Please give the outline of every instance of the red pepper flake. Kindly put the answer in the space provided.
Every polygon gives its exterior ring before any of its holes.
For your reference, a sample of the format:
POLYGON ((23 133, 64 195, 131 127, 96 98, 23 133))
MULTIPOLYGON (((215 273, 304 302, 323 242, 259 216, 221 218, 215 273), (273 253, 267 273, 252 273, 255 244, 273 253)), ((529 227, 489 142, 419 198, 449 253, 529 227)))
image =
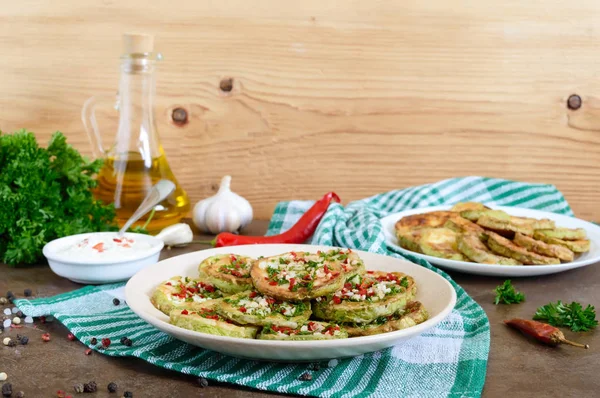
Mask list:
POLYGON ((313 331, 317 330, 317 324, 314 322, 309 322, 307 326, 308 326, 309 331, 313 331))
POLYGON ((231 255, 230 258, 231 261, 233 262, 237 261, 237 259, 235 255, 231 255))
POLYGON ((275 303, 276 301, 275 299, 271 297, 267 297, 266 300, 269 305, 271 305, 275 303))
POLYGON ((297 253, 292 251, 291 253, 290 251, 290 254, 295 260, 297 256, 297 253))
POLYGON ((125 248, 129 248, 132 247, 128 244, 125 244, 121 246, 125 248))
POLYGON ((73 333, 68 333, 67 337, 68 339, 68 340, 72 341, 76 340, 76 338, 73 333))
POLYGON ((296 279, 294 278, 290 278, 289 283, 289 290, 292 291, 294 286, 296 282, 296 279))
POLYGON ((42 333, 41 339, 45 342, 51 341, 50 340, 50 334, 48 333, 44 333, 43 335, 42 333))
POLYGON ((331 278, 334 278, 340 275, 340 273, 338 272, 333 273, 331 274, 331 278))
POLYGON ((368 270, 367 272, 368 274, 372 274, 375 272, 371 270, 368 270))
POLYGON ((102 345, 104 348, 108 348, 110 346, 111 342, 112 341, 108 338, 103 338, 101 341, 102 345))
POLYGON ((239 277, 243 277, 242 273, 238 271, 234 270, 232 270, 231 273, 234 276, 239 277))
POLYGON ((359 293, 361 296, 364 295, 366 296, 367 292, 366 289, 361 289, 360 288, 359 293))
POLYGON ((337 296, 333 296, 333 302, 336 304, 340 304, 341 302, 341 298, 337 296))
POLYGON ((311 280, 312 278, 313 277, 309 274, 307 274, 302 278, 305 280, 311 280))
POLYGON ((119 243, 123 242, 122 241, 122 240, 117 238, 113 238, 113 241, 119 243))
POLYGON ((328 268, 327 264, 325 264, 323 269, 324 273, 328 274, 330 272, 328 268))
POLYGON ((101 242, 91 247, 99 252, 103 252, 104 250, 104 244, 105 243, 101 242))
POLYGON ((204 287, 205 290, 211 293, 215 291, 215 287, 210 285, 206 284, 204 287))
POLYGON ((268 281, 270 279, 267 277, 263 277, 265 278, 263 279, 268 281))
POLYGON ((86 356, 91 354, 92 353, 92 349, 89 348, 85 350, 84 353, 86 356))
POLYGON ((187 315, 189 314, 188 310, 184 309, 185 310, 182 310, 181 314, 183 315, 187 315))
POLYGON ((172 283, 171 282, 167 282, 166 284, 165 282, 165 285, 170 286, 172 286, 172 283))
POLYGON ((247 312, 247 309, 243 306, 242 306, 239 308, 240 312, 245 313, 247 312))
POLYGON ((258 295, 257 292, 253 291, 249 294, 249 298, 254 298, 258 295))
POLYGON ((275 281, 271 281, 270 280, 269 285, 273 286, 277 285, 277 282, 275 281))
POLYGON ((348 290, 352 289, 352 284, 350 283, 345 283, 344 286, 345 289, 350 289, 348 290))

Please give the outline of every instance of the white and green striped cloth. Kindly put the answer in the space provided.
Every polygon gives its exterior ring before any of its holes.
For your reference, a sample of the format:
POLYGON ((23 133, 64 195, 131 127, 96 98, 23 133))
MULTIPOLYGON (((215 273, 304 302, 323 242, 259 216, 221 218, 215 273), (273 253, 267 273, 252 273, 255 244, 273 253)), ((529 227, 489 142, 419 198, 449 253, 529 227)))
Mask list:
MULTIPOLYGON (((319 371, 309 370, 309 365, 257 362, 230 357, 192 346, 174 339, 142 321, 124 303, 117 307, 112 304, 112 297, 123 299, 123 284, 91 286, 54 297, 31 300, 20 299, 15 302, 25 314, 33 316, 52 315, 64 324, 79 340, 93 348, 90 343, 91 338, 111 338, 112 345, 101 353, 112 356, 135 356, 161 367, 220 381, 276 392, 325 397, 475 397, 480 396, 485 379, 490 340, 489 322, 482 308, 445 274, 424 261, 411 257, 409 259, 437 272, 452 282, 458 296, 456 308, 437 328, 396 347, 350 359, 340 360, 337 366, 329 368, 324 363, 319 371), (119 342, 124 335, 134 341, 133 347, 126 347, 119 342), (312 381, 299 381, 300 375, 308 370, 312 374, 312 381)), ((553 186, 474 177, 465 177, 389 192, 351 203, 345 207, 338 204, 331 205, 312 239, 312 243, 355 248, 400 257, 386 247, 379 219, 389 214, 412 208, 454 203, 467 200, 480 201, 492 204, 535 208, 571 215, 571 210, 562 195, 553 186)), ((270 224, 269 234, 276 234, 289 228, 313 202, 305 201, 279 202, 270 224)))

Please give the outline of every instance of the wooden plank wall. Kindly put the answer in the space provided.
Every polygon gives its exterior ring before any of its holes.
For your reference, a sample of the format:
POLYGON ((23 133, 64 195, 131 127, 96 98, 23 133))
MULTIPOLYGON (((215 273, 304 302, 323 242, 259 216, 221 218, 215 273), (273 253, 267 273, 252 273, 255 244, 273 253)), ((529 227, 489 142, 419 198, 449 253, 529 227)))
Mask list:
POLYGON ((346 202, 387 190, 461 175, 482 175, 556 184, 563 191, 579 216, 600 220, 598 201, 600 174, 600 1, 508 0, 351 1, 309 0, 298 2, 274 1, 113 0, 93 1, 71 0, 35 1, 4 1, 0 10, 0 129, 7 131, 28 127, 45 141, 54 130, 62 130, 77 148, 91 154, 80 119, 80 107, 91 94, 114 94, 117 87, 121 32, 142 31, 157 34, 156 45, 165 56, 158 78, 157 120, 163 143, 173 169, 194 202, 212 193, 222 174, 232 174, 234 189, 251 201, 259 218, 268 218, 277 200, 316 198, 328 190, 336 190, 346 202), (181 106, 189 113, 189 123, 179 128, 172 123, 171 112, 181 106), (578 94, 583 101, 580 110, 568 110, 566 103, 571 94, 578 94), (228 93, 220 88, 230 78, 233 89, 228 93))

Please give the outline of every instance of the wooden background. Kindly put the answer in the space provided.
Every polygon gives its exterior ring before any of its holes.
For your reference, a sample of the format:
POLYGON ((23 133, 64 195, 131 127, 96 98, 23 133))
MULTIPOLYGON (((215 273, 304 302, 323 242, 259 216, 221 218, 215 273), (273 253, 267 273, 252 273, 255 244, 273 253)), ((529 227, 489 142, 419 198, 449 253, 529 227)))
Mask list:
POLYGON ((234 190, 250 199, 259 218, 268 218, 278 199, 315 199, 330 189, 338 192, 345 202, 388 190, 460 175, 482 175, 557 184, 580 217, 599 220, 600 152, 600 1, 596 0, 435 0, 351 1, 307 0, 299 2, 278 1, 74 0, 32 1, 3 1, 0 12, 0 129, 7 132, 23 127, 34 130, 44 142, 54 130, 62 130, 79 150, 91 153, 80 119, 81 104, 92 94, 115 94, 122 32, 141 31, 157 34, 156 46, 165 56, 158 78, 157 116, 161 137, 172 167, 194 202, 210 194, 223 174, 232 174, 234 190), (172 109, 182 107, 189 112, 189 123, 179 128, 171 122, 172 109), (568 110, 567 98, 576 92, 584 102, 579 110, 568 110), (233 79, 230 93, 220 89, 222 80, 233 79))

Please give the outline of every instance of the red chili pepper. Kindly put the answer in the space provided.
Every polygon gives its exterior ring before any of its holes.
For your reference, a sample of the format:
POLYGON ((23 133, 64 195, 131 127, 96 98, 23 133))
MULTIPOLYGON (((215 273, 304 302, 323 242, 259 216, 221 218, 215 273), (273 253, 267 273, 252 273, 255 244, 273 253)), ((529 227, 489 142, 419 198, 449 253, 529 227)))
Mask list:
POLYGON ((289 283, 289 290, 292 291, 294 286, 296 282, 295 278, 290 278, 289 283))
POLYGON ((331 201, 340 202, 338 195, 333 192, 329 192, 302 215, 298 222, 287 231, 277 235, 267 236, 243 236, 225 232, 220 234, 211 242, 214 247, 218 247, 253 244, 274 243, 303 243, 311 236, 312 236, 325 213, 331 201))
POLYGON ((589 345, 585 345, 567 340, 562 332, 557 328, 548 324, 530 320, 516 318, 509 320, 505 320, 504 323, 541 342, 548 345, 556 346, 562 343, 582 348, 589 348, 589 345))

